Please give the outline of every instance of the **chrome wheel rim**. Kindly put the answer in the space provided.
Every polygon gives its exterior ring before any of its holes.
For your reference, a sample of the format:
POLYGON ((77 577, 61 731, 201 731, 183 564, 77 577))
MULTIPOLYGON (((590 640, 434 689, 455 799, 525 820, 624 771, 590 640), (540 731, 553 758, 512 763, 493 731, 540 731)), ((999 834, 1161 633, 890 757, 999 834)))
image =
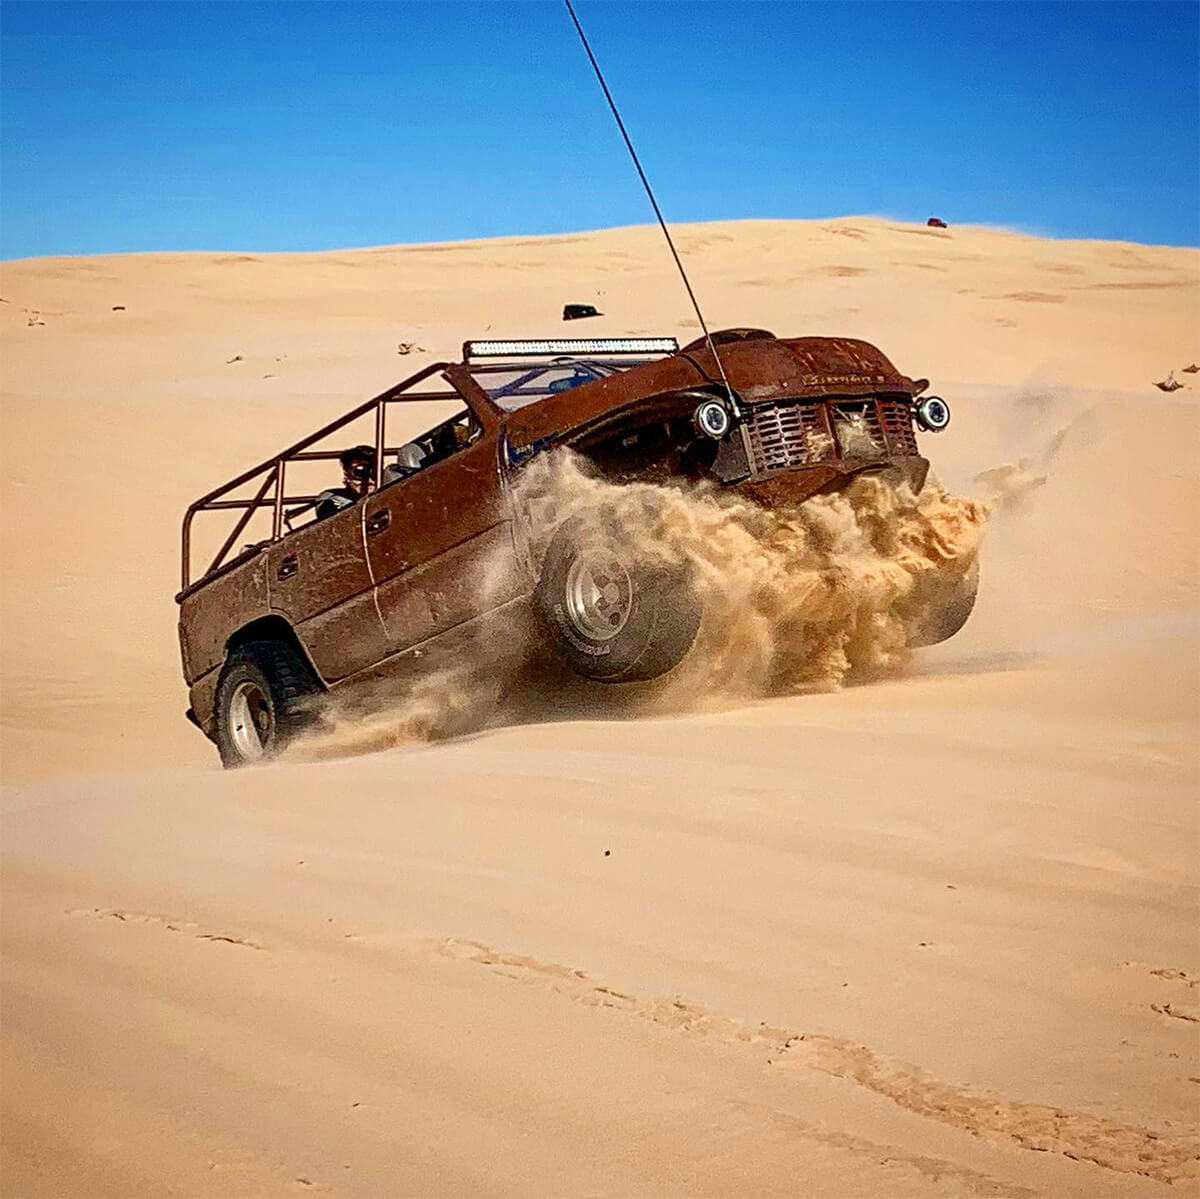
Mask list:
POLYGON ((594 641, 608 641, 617 636, 626 625, 632 610, 633 587, 628 572, 611 552, 599 548, 580 552, 568 568, 566 584, 566 609, 571 623, 580 634, 594 641))
POLYGON ((260 686, 252 681, 246 680, 237 684, 231 697, 229 709, 229 731, 232 744, 243 761, 254 761, 263 758, 270 740, 273 724, 273 715, 268 697, 260 686))

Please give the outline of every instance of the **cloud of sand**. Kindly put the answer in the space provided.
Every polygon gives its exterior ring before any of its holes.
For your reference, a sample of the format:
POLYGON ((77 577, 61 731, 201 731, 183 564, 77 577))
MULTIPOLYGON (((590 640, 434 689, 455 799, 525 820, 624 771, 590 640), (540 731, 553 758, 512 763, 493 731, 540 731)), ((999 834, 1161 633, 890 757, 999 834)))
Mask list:
POLYGON ((744 697, 837 687, 848 681, 896 672, 907 662, 909 633, 943 591, 928 584, 959 579, 976 556, 987 518, 985 505, 948 494, 933 480, 917 495, 906 484, 875 475, 860 476, 846 491, 768 510, 730 491, 708 486, 668 486, 644 482, 618 484, 591 476, 579 458, 552 454, 533 466, 518 488, 518 497, 549 498, 550 517, 543 516, 543 536, 570 518, 602 509, 642 559, 687 566, 704 615, 694 650, 658 691, 665 706, 687 706, 686 695, 744 697))
POLYGON ((574 518, 599 512, 646 563, 686 567, 703 615, 695 644, 680 666, 655 683, 625 686, 586 683, 547 660, 547 635, 532 618, 513 617, 501 630, 492 629, 445 658, 430 657, 412 683, 389 695, 337 702, 327 713, 321 734, 301 747, 304 755, 358 752, 458 735, 490 726, 566 715, 624 717, 693 710, 757 697, 821 690, 902 673, 909 662, 911 632, 954 586, 976 557, 989 515, 986 504, 949 494, 932 478, 918 494, 905 484, 877 475, 861 476, 842 492, 768 510, 727 490, 703 485, 614 482, 591 474, 587 462, 565 451, 542 456, 527 467, 514 492, 527 521, 533 555, 538 560, 558 527, 574 518))
POLYGON ((1030 495, 1047 484, 1052 469, 1066 446, 1088 440, 1095 435, 1096 413, 1094 407, 1087 407, 1067 415, 1062 412, 1063 398, 1052 391, 1032 390, 1018 397, 1012 406, 1015 425, 1007 440, 1030 448, 1031 452, 1012 462, 999 464, 976 475, 972 483, 995 515, 1012 516, 1024 508, 1030 495), (1047 437, 1046 428, 1054 428, 1047 437))

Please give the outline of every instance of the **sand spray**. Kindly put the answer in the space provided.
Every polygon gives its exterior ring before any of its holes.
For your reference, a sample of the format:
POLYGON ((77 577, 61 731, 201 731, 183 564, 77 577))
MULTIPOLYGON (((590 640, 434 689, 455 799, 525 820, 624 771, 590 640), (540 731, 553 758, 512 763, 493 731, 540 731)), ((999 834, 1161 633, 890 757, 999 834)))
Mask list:
MULTIPOLYGON (((616 482, 597 476, 586 459, 558 450, 528 464, 513 490, 535 561, 563 522, 600 512, 641 561, 685 568, 703 613, 695 645, 674 671, 651 683, 613 685, 587 682, 554 661, 547 633, 530 614, 518 611, 417 664, 409 681, 381 683, 329 702, 318 728, 288 755, 324 757, 445 738, 503 724, 569 717, 623 719, 722 707, 752 698, 832 689, 903 673, 910 661, 910 630, 960 580, 978 553, 990 511, 985 503, 948 494, 931 476, 918 494, 897 478, 875 473, 859 476, 844 491, 769 510, 730 491, 708 484, 616 482)), ((484 608, 490 581, 503 573, 481 571, 484 608)))

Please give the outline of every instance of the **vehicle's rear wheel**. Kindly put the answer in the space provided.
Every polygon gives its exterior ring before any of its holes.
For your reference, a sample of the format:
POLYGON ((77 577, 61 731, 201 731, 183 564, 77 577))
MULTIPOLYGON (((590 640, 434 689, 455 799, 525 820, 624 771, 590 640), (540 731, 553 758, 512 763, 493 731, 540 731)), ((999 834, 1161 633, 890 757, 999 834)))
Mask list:
POLYGON ((535 605, 561 656, 579 675, 602 682, 646 681, 664 675, 682 660, 695 639, 701 612, 684 567, 647 562, 611 520, 600 517, 570 521, 557 531, 548 548, 535 594, 535 605))
POLYGON ((321 689, 310 669, 289 646, 279 641, 259 641, 245 644, 230 653, 218 683, 215 707, 215 735, 222 763, 226 768, 236 768, 276 755, 312 718, 313 710, 310 698, 321 689))
POLYGON ((919 619, 910 624, 909 644, 914 648, 934 645, 947 640, 962 629, 972 612, 977 596, 979 577, 978 558, 974 558, 965 573, 956 576, 947 584, 939 579, 938 593, 932 596, 920 597, 922 611, 919 619))

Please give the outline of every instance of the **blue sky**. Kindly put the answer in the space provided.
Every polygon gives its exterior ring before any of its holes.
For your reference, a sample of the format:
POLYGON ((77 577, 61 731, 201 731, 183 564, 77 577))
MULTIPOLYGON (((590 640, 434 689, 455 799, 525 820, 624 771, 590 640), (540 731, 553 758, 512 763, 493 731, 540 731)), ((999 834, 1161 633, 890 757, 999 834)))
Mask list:
MULTIPOLYGON (((269 3, 168 0, 118 4, 6 0, 0 7, 0 257, 164 249, 311 249, 599 228, 653 219, 567 15, 559 2, 269 3)), ((1200 244, 1200 7, 1195 3, 852 2, 668 3, 577 0, 578 8, 669 221, 862 214, 1007 225, 1054 235, 1200 244)))

